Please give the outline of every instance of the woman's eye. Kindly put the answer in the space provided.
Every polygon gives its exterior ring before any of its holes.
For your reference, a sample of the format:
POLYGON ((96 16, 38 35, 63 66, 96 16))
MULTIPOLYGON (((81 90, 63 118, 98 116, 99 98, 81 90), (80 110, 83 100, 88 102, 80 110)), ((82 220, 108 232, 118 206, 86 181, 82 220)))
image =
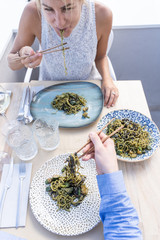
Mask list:
POLYGON ((47 8, 43 9, 50 12, 54 10, 53 9, 47 8))
POLYGON ((72 9, 70 8, 64 8, 63 7, 62 12, 70 11, 72 9))

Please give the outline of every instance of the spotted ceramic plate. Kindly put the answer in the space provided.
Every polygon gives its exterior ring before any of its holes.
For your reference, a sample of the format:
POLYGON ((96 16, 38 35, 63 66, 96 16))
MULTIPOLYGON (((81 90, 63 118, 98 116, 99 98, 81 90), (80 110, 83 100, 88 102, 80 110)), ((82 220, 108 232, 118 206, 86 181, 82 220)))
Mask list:
POLYGON ((149 118, 141 113, 136 111, 125 109, 121 109, 123 110, 117 110, 113 111, 102 117, 102 118, 98 124, 97 127, 98 131, 100 129, 108 123, 112 118, 121 119, 126 118, 140 124, 141 126, 145 126, 145 130, 148 131, 152 139, 151 146, 151 150, 150 150, 144 154, 140 155, 139 155, 135 158, 124 157, 117 155, 117 158, 120 160, 130 162, 136 162, 145 160, 151 157, 160 145, 160 133, 158 128, 154 122, 149 118))
POLYGON ((30 106, 32 115, 33 115, 34 119, 46 117, 50 117, 54 118, 59 122, 59 126, 61 127, 72 128, 85 126, 90 124, 96 120, 99 116, 103 108, 103 95, 101 89, 95 84, 88 82, 66 82, 59 84, 53 85, 42 90, 37 93, 33 99, 30 106), (77 94, 83 97, 87 100, 87 104, 86 105, 88 108, 88 114, 89 118, 83 118, 82 115, 82 110, 80 111, 76 114, 67 115, 64 111, 57 111, 52 107, 51 103, 56 96, 67 92, 72 92, 77 94))
POLYGON ((58 209, 56 202, 51 199, 51 198, 45 190, 45 180, 50 177, 54 174, 61 174, 61 169, 64 167, 65 163, 64 163, 69 154, 66 154, 57 156, 50 160, 44 163, 41 167, 36 173, 31 184, 30 193, 30 202, 31 208, 35 217, 41 225, 51 232, 61 235, 69 236, 81 234, 86 232, 90 230, 97 225, 100 221, 99 212, 100 200, 97 182, 96 177, 96 169, 94 159, 87 162, 81 162, 81 166, 84 167, 80 169, 81 174, 84 174, 86 177, 85 183, 89 190, 88 194, 80 205, 76 207, 71 208, 70 212, 63 210, 57 211, 58 209))

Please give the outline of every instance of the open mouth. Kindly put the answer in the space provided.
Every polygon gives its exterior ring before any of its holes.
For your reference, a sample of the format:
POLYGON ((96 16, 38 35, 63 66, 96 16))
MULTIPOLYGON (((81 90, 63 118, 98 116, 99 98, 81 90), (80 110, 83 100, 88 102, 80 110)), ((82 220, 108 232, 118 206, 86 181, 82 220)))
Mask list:
POLYGON ((63 29, 61 28, 56 28, 56 32, 57 32, 60 37, 63 32, 63 36, 66 37, 68 35, 69 29, 68 27, 64 28, 63 29))
POLYGON ((64 29, 59 29, 60 32, 64 32, 68 29, 66 28, 62 28, 64 29))

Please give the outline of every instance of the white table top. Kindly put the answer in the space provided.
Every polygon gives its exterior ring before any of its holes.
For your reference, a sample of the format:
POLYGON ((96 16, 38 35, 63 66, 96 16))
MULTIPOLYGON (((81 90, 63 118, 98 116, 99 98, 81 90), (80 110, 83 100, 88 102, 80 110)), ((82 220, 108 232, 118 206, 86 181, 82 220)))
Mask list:
MULTIPOLYGON (((160 219, 160 210, 159 206, 160 202, 160 193, 159 189, 160 183, 160 176, 159 172, 160 166, 160 149, 158 149, 156 153, 148 160, 138 163, 128 163, 119 161, 119 168, 123 171, 125 182, 129 195, 131 198, 132 202, 137 210, 140 220, 140 227, 142 231, 144 240, 160 239, 160 231, 159 227, 160 219)), ((138 111, 150 117, 150 113, 147 104, 143 89, 140 81, 133 81, 117 81, 116 84, 119 89, 120 95, 117 103, 115 107, 108 109, 104 107, 99 119, 94 123, 86 127, 75 129, 60 129, 60 145, 54 152, 47 152, 39 149, 39 153, 32 161, 33 165, 32 174, 32 178, 36 172, 44 162, 59 154, 74 152, 86 142, 89 132, 96 131, 96 125, 102 116, 113 110, 126 108, 138 111)), ((65 240, 83 240, 100 240, 104 239, 103 234, 103 228, 102 223, 98 224, 95 228, 88 232, 79 236, 67 237, 59 236, 48 231, 39 224, 32 213, 30 206, 28 204, 27 220, 25 228, 13 229, 4 229, 4 231, 29 240, 65 240)), ((10 119, 16 118, 19 105, 23 89, 26 84, 24 83, 7 83, 2 86, 13 91, 13 94, 10 106, 7 112, 7 117, 10 119)), ((5 142, 5 140, 0 134, 0 151, 11 151, 5 142)), ((48 86, 54 84, 52 81, 48 82, 31 81, 30 85, 43 85, 48 86)), ((99 85, 101 82, 93 81, 99 85)), ((15 157, 15 162, 19 159, 15 157)), ((0 122, 0 128, 2 127, 0 122)))

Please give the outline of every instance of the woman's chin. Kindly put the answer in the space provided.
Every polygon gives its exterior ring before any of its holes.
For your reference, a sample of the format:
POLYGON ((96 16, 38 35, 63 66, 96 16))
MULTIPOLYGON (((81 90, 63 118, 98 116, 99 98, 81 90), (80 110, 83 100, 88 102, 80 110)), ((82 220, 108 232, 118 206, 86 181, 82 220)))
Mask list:
POLYGON ((66 38, 70 36, 71 32, 67 32, 65 33, 64 31, 63 36, 66 38))

